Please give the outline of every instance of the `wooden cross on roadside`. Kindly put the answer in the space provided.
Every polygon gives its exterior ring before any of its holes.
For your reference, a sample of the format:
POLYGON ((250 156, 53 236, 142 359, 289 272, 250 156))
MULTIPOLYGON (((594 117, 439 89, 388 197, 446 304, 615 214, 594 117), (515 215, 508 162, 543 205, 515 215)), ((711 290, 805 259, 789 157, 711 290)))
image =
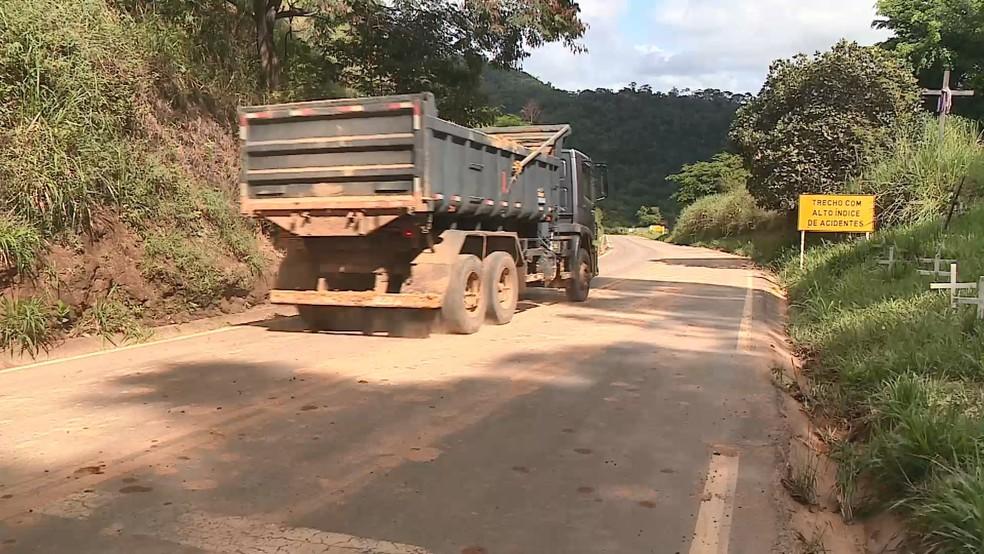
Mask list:
POLYGON ((951 264, 950 275, 950 283, 934 283, 930 284, 930 290, 944 290, 949 292, 951 304, 951 308, 957 308, 960 303, 960 291, 965 290, 977 290, 979 283, 958 283, 958 275, 957 264, 951 264))
POLYGON ((951 74, 951 70, 946 70, 944 73, 942 88, 938 90, 928 89, 923 89, 923 95, 928 96, 939 97, 938 109, 940 128, 940 134, 941 140, 944 136, 946 118, 952 110, 953 97, 970 97, 975 95, 975 91, 971 90, 954 90, 950 88, 951 74))

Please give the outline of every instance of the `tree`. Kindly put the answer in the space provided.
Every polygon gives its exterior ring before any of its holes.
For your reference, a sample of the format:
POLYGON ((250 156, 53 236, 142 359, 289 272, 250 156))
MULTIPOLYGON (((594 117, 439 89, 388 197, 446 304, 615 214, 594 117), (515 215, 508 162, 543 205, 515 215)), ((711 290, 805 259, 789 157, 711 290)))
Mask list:
POLYGON ((648 227, 648 226, 659 225, 663 223, 664 221, 660 208, 656 206, 641 206, 635 215, 640 225, 648 227))
POLYGON ((521 117, 514 114, 503 114, 498 116, 493 120, 492 126, 497 127, 514 127, 527 125, 527 122, 521 117))
MULTIPOLYGON (((881 45, 907 58, 918 71, 920 84, 928 88, 940 88, 942 71, 948 68, 953 69, 954 85, 984 91, 984 3, 980 0, 879 0, 877 6, 879 19, 874 22, 876 27, 893 31, 894 36, 881 45)), ((984 96, 971 99, 964 99, 954 104, 954 112, 979 118, 984 117, 984 96)))
POLYGON ((745 185, 749 175, 748 171, 744 168, 744 162, 741 157, 730 153, 719 153, 709 161, 702 161, 691 164, 684 165, 679 173, 667 177, 666 180, 677 185, 677 190, 671 197, 682 206, 687 206, 702 197, 730 190, 745 185))
MULTIPOLYGON (((367 43, 363 51, 392 54, 395 48, 387 42, 387 37, 394 29, 385 25, 396 21, 411 25, 401 29, 407 38, 418 31, 428 33, 428 39, 443 38, 442 49, 428 52, 426 57, 404 59, 408 66, 428 63, 430 54, 444 58, 459 55, 465 65, 473 63, 469 58, 476 55, 505 67, 512 67, 527 56, 530 50, 550 42, 562 42, 575 51, 581 50, 578 41, 587 29, 580 19, 580 8, 574 0, 298 0, 225 0, 226 4, 234 7, 239 16, 249 17, 254 24, 258 58, 266 86, 270 90, 279 89, 281 81, 281 54, 278 50, 275 39, 278 32, 284 32, 282 21, 290 22, 296 18, 313 18, 318 24, 305 26, 305 32, 321 44, 350 42, 354 38, 367 43), (440 35, 429 27, 434 15, 440 15, 447 26, 440 35), (367 29, 385 31, 382 35, 366 35, 367 29), (354 36, 344 36, 354 30, 354 36), (418 22, 426 27, 415 27, 418 22), (411 16, 416 11, 420 17, 411 16)), ((325 52, 330 60, 335 52, 325 52)))
POLYGON ((918 108, 920 91, 910 69, 897 56, 876 47, 863 47, 853 42, 841 41, 829 51, 812 56, 799 55, 793 58, 774 62, 759 96, 739 110, 732 128, 731 137, 740 148, 751 175, 748 184, 749 191, 766 209, 793 210, 801 193, 833 193, 842 191, 848 179, 858 173, 872 154, 891 143, 894 129, 911 121, 918 108))
POLYGON ((542 107, 534 100, 530 98, 524 106, 520 113, 526 122, 531 125, 538 123, 543 113, 542 107))

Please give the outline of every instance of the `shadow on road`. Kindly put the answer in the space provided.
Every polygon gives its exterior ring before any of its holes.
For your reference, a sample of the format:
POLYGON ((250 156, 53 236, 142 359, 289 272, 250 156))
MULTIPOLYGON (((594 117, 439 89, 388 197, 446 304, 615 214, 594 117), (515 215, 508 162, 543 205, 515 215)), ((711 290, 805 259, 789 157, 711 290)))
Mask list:
POLYGON ((653 262, 674 266, 694 267, 716 269, 740 269, 744 270, 757 269, 756 265, 750 261, 744 258, 734 257, 713 257, 709 258, 663 258, 649 260, 653 262))
MULTIPOLYGON (((417 362, 415 358, 442 346, 442 338, 406 343, 406 368, 372 367, 351 359, 312 366, 297 353, 283 352, 282 361, 258 363, 232 359, 164 364, 161 369, 118 376, 65 402, 131 413, 158 424, 151 433, 139 421, 113 423, 128 440, 142 440, 145 448, 89 460, 42 475, 18 502, 31 511, 0 523, 0 538, 9 552, 184 552, 205 549, 216 536, 225 538, 224 551, 251 550, 272 545, 254 534, 269 522, 423 546, 433 552, 649 552, 656 543, 662 551, 684 551, 689 543, 706 459, 716 444, 772 445, 773 392, 752 358, 735 353, 736 315, 741 315, 744 288, 630 279, 566 311, 539 332, 563 333, 580 321, 576 333, 606 332, 624 337, 601 344, 579 344, 577 339, 555 347, 548 338, 539 349, 497 354, 496 343, 483 344, 483 355, 417 362), (83 467, 98 467, 98 472, 77 472, 83 467)), ((258 324, 276 332, 305 332, 298 318, 281 318, 258 324)), ((538 291, 525 310, 547 305, 558 297, 538 291)), ((737 512, 762 510, 750 501, 737 512)), ((363 352, 366 363, 373 363, 372 352, 363 352)))

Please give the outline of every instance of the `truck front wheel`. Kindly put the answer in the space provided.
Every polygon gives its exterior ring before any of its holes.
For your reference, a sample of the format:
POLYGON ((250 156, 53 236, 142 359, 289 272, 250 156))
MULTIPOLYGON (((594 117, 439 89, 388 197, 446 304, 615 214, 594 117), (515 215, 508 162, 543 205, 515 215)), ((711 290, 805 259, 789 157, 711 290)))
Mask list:
POLYGON ((488 319, 498 325, 508 324, 512 320, 516 310, 519 294, 519 282, 516 264, 512 256, 505 252, 495 252, 486 258, 483 264, 484 268, 484 280, 488 306, 488 319))
POLYGON ((487 309, 487 295, 484 289, 482 265, 481 261, 475 255, 459 255, 452 267, 448 287, 446 291, 441 310, 442 318, 450 332, 458 334, 473 334, 479 330, 485 318, 487 309))
POLYGON ((591 258, 589 252, 584 249, 579 249, 577 254, 571 265, 571 277, 568 282, 566 287, 566 291, 568 299, 573 302, 585 302, 589 295, 591 282, 593 275, 591 264, 591 258))

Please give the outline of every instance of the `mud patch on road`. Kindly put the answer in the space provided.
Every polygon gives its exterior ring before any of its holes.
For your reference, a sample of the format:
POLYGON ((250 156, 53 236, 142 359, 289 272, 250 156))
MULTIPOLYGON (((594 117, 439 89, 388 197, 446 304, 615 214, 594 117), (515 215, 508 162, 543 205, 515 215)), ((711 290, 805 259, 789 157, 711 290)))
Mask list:
POLYGON ((119 492, 124 494, 137 493, 144 493, 153 491, 152 487, 138 485, 130 485, 119 489, 119 492))
POLYGON ((580 494, 591 494, 595 491, 594 487, 586 486, 580 486, 582 487, 578 487, 577 492, 580 494))

